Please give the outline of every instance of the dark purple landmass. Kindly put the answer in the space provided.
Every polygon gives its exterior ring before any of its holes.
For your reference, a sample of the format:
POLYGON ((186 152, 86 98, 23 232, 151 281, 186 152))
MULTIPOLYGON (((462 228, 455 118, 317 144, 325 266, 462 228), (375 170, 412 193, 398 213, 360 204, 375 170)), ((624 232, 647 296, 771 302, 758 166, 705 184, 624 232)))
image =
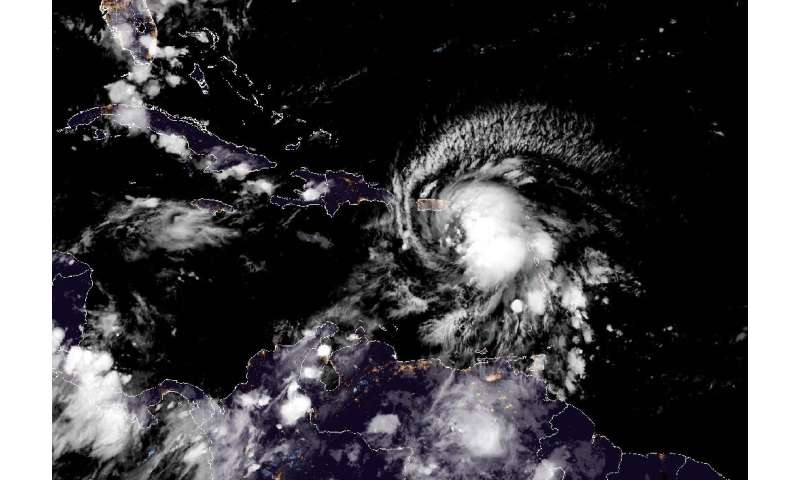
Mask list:
POLYGON ((91 270, 90 266, 84 262, 77 260, 72 254, 56 251, 52 251, 52 280, 55 281, 57 277, 70 277, 79 275, 91 270))
MULTIPOLYGON (((335 327, 327 324, 318 328, 315 335, 309 336, 292 346, 276 348, 273 352, 261 350, 248 361, 245 382, 239 385, 222 403, 223 410, 232 417, 240 417, 244 411, 256 429, 249 429, 240 436, 216 435, 213 425, 209 428, 211 443, 220 451, 238 451, 238 444, 251 445, 252 457, 260 459, 260 468, 247 478, 271 479, 280 478, 286 480, 297 479, 334 478, 360 479, 397 478, 401 476, 402 457, 407 455, 408 451, 378 452, 372 450, 361 436, 353 432, 322 432, 305 418, 292 425, 286 425, 280 414, 279 403, 286 398, 287 380, 293 378, 300 383, 304 394, 313 396, 314 401, 324 401, 324 385, 315 381, 304 380, 296 375, 306 362, 310 365, 317 361, 315 354, 321 340, 335 332, 335 327), (246 406, 245 398, 257 398, 260 394, 275 397, 269 404, 246 406)), ((221 478, 241 478, 243 472, 252 462, 240 454, 239 458, 227 458, 215 463, 214 476, 221 478)))
MULTIPOLYGON (((336 478, 361 479, 392 478, 519 479, 551 474, 560 479, 657 480, 718 480, 723 478, 708 465, 679 454, 625 454, 605 437, 596 433, 594 423, 579 409, 550 395, 543 381, 515 370, 508 360, 487 360, 465 370, 455 370, 436 360, 399 361, 390 345, 362 339, 327 356, 318 349, 336 333, 336 327, 329 323, 317 327, 296 344, 258 352, 247 363, 245 378, 226 399, 215 400, 193 385, 169 379, 126 400, 142 426, 152 427, 158 422, 146 409, 157 406, 173 393, 191 402, 191 418, 211 448, 213 478, 283 479, 336 478), (308 402, 297 415, 287 419, 284 410, 299 397, 308 402), (374 429, 375 419, 391 417, 393 422, 374 429), (330 391, 320 379, 324 373, 334 380, 330 391)), ((66 346, 79 342, 85 315, 85 299, 92 285, 90 267, 67 253, 53 252, 53 323, 66 331, 66 346)))
POLYGON ((363 202, 389 202, 393 196, 386 190, 376 187, 376 184, 366 182, 363 176, 353 174, 342 170, 336 171, 328 170, 323 174, 312 172, 305 168, 292 172, 293 176, 304 180, 303 190, 296 189, 295 193, 299 196, 295 198, 276 196, 271 197, 271 203, 279 207, 294 206, 302 207, 315 206, 320 206, 324 208, 327 214, 332 217, 344 204, 356 205, 363 202), (302 196, 303 192, 310 189, 314 189, 319 192, 319 198, 305 200, 302 196))
POLYGON ((208 85, 203 71, 197 63, 195 63, 192 71, 188 76, 195 81, 201 89, 202 93, 207 95, 209 92, 208 85))
POLYGON ((129 31, 129 35, 115 35, 116 40, 122 48, 130 52, 134 59, 139 62, 150 61, 152 57, 147 46, 140 41, 140 37, 148 37, 154 40, 157 38, 157 31, 156 24, 144 0, 100 0, 100 10, 107 25, 115 32, 121 30, 129 31))
POLYGON ((262 155, 251 152, 247 147, 234 144, 221 139, 202 127, 190 121, 176 117, 154 107, 137 107, 119 104, 100 107, 94 107, 76 114, 67 121, 67 128, 73 129, 83 125, 89 125, 102 118, 108 118, 125 126, 126 118, 143 114, 147 117, 147 128, 154 133, 169 135, 178 135, 185 138, 190 149, 197 155, 206 157, 211 161, 206 168, 207 171, 219 172, 238 165, 245 165, 251 171, 273 168, 277 165, 262 155))
MULTIPOLYGON (((530 478, 537 464, 537 453, 540 441, 553 432, 548 421, 563 405, 549 398, 544 383, 530 379, 513 370, 506 361, 498 361, 477 365, 466 371, 454 370, 436 361, 425 360, 406 362, 397 361, 390 346, 377 342, 372 342, 336 352, 332 360, 339 371, 339 388, 321 402, 315 421, 320 428, 327 430, 351 429, 362 434, 373 447, 386 448, 410 447, 422 458, 433 458, 441 478, 530 478), (501 425, 500 431, 509 438, 499 442, 501 450, 496 454, 478 455, 463 446, 465 439, 455 431, 472 423, 482 424, 483 420, 501 425), (393 434, 369 432, 370 421, 380 414, 389 414, 398 416, 399 425, 393 434), (511 462, 512 451, 517 460, 511 462), (349 368, 338 368, 347 363, 349 368)), ((475 435, 484 433, 476 430, 475 435)))
POLYGON ((168 379, 163 381, 156 386, 142 392, 136 396, 137 402, 145 403, 147 405, 154 405, 158 404, 163 396, 169 393, 175 393, 190 401, 197 402, 208 398, 206 394, 201 390, 193 385, 186 383, 168 379))
POLYGON ((708 465, 682 455, 673 453, 653 453, 645 455, 627 453, 622 456, 619 472, 608 476, 608 480, 638 480, 646 478, 661 480, 716 480, 723 478, 708 465))
POLYGON ((622 451, 603 436, 596 435, 593 422, 581 411, 570 405, 551 420, 551 425, 556 429, 557 433, 545 439, 541 443, 540 457, 544 459, 555 459, 565 473, 564 479, 582 479, 605 478, 609 474, 618 470, 622 451))
POLYGON ((237 211, 233 206, 217 200, 204 198, 191 200, 190 204, 194 207, 199 209, 206 210, 215 215, 222 212, 227 213, 232 213, 237 211))
POLYGON ((71 254, 53 251, 52 256, 52 314, 53 326, 63 329, 65 335, 62 344, 66 348, 78 344, 81 338, 83 326, 86 316, 85 304, 88 293, 92 286, 92 271, 89 265, 74 258, 71 254))
POLYGON ((681 480, 717 480, 722 478, 711 466, 706 463, 699 462, 691 458, 688 458, 684 466, 678 470, 676 479, 681 480))
POLYGON ((200 411, 198 417, 207 418, 211 414, 209 406, 214 406, 214 400, 207 396, 202 390, 191 384, 168 379, 161 382, 156 386, 143 391, 135 396, 126 396, 127 403, 132 412, 143 412, 138 419, 141 425, 147 427, 153 426, 155 419, 151 414, 145 413, 147 408, 158 405, 168 394, 172 393, 176 394, 193 403, 194 407, 200 411))
MULTIPOLYGON (((480 363, 467 370, 455 370, 436 360, 398 361, 393 349, 383 342, 365 341, 338 350, 329 357, 318 355, 318 347, 336 332, 335 326, 326 323, 296 344, 258 352, 248 362, 245 380, 227 397, 214 405, 221 413, 203 417, 215 460, 212 467, 215 477, 304 479, 309 478, 429 478, 416 469, 436 465, 431 478, 471 479, 476 478, 523 479, 548 471, 563 479, 722 479, 708 466, 679 455, 625 455, 605 437, 596 434, 594 424, 582 411, 551 396, 542 380, 517 372, 508 361, 496 360, 480 363), (291 400, 292 394, 306 396, 312 408, 294 424, 286 424, 280 412, 291 400), (330 391, 315 377, 302 374, 305 370, 321 371, 327 368, 335 373, 338 384, 330 391), (370 429, 373 420, 382 415, 395 416, 395 426, 390 430, 370 429), (245 444, 250 458, 231 453, 240 452, 245 444), (499 425, 499 434, 492 433, 492 425, 499 425), (461 431, 477 424, 475 431, 461 431), (257 458, 257 470, 249 470, 257 458), (496 444, 498 450, 481 446, 496 444)), ((167 393, 175 392, 199 405, 210 400, 199 389, 174 381, 167 381, 137 397, 153 406, 167 393)))

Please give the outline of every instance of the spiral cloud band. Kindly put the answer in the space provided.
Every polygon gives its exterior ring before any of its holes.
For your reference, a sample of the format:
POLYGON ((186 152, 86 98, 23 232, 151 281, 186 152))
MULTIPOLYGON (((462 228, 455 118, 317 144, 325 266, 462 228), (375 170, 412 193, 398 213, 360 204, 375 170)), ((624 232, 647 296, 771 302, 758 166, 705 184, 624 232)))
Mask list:
POLYGON ((409 161, 400 162, 393 175, 391 215, 379 224, 382 235, 371 252, 371 260, 357 269, 338 303, 312 321, 324 319, 382 330, 415 328, 420 340, 441 358, 465 366, 480 356, 507 356, 523 358, 529 369, 548 378, 562 394, 574 392, 586 371, 585 346, 593 342, 593 329, 589 321, 590 310, 608 305, 614 285, 633 282, 632 277, 604 248, 617 235, 618 225, 613 213, 595 199, 604 194, 592 180, 613 170, 620 154, 597 139, 591 122, 577 115, 543 105, 505 104, 483 109, 445 125, 430 143, 419 148, 409 161))

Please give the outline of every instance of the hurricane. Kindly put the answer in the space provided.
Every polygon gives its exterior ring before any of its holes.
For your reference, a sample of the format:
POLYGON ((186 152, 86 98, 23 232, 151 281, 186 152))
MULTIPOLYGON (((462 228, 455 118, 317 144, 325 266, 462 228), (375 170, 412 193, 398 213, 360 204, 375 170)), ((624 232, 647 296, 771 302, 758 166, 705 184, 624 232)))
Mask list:
POLYGON ((617 213, 636 210, 635 195, 625 193, 617 179, 626 160, 620 150, 603 142, 589 118, 545 104, 504 103, 475 109, 441 126, 405 157, 398 158, 391 173, 393 198, 388 212, 369 227, 374 241, 368 262, 356 267, 338 302, 312 319, 311 325, 325 319, 372 331, 414 335, 430 354, 462 368, 482 357, 510 357, 518 359, 527 369, 548 379, 558 394, 576 393, 586 372, 586 347, 592 344, 595 330, 591 320, 593 311, 611 308, 615 295, 639 291, 635 273, 628 269, 623 246, 623 221, 617 213))

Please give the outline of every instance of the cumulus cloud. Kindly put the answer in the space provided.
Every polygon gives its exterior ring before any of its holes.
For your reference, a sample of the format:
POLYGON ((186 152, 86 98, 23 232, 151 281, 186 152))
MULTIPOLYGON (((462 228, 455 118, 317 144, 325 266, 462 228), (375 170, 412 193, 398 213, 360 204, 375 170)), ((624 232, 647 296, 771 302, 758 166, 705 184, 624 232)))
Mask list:
POLYGON ((327 182, 321 182, 317 183, 309 182, 304 185, 302 192, 300 194, 301 198, 305 201, 312 201, 320 199, 322 195, 326 194, 329 189, 327 182))
POLYGON ((52 424, 53 442, 53 458, 58 458, 68 452, 88 451, 91 456, 101 460, 108 460, 124 452, 135 440, 140 430, 138 419, 142 412, 132 412, 121 389, 126 380, 113 367, 113 360, 109 353, 92 351, 75 345, 66 352, 58 348, 59 338, 63 338, 63 333, 55 329, 53 335, 54 340, 53 363, 55 374, 53 378, 53 400, 55 416, 52 424))
POLYGON ((306 413, 311 409, 311 399, 299 392, 299 386, 296 382, 292 382, 288 387, 286 400, 281 405, 279 410, 280 418, 284 425, 289 426, 296 424, 299 419, 303 418, 306 413))
POLYGON ((484 410, 478 409, 456 409, 448 419, 457 435, 457 442, 471 455, 477 457, 497 457, 506 454, 506 445, 513 437, 515 433, 512 426, 507 424, 501 419, 484 410))
POLYGON ((112 103, 118 103, 134 105, 142 105, 142 100, 141 96, 134 85, 122 79, 104 86, 108 93, 109 99, 112 103))
POLYGON ((216 179, 221 181, 229 178, 233 178, 237 180, 242 180, 249 174, 253 171, 252 167, 246 163, 239 163, 223 170, 213 173, 216 179))
POLYGON ((308 379, 314 379, 316 380, 321 378, 322 372, 321 368, 311 367, 304 367, 301 372, 301 377, 308 379))
POLYGON ((170 87, 175 87, 183 83, 183 79, 178 75, 171 73, 169 73, 163 78, 170 87))
POLYGON ((121 335, 120 315, 111 304, 108 309, 96 312, 90 312, 92 316, 92 325, 104 340, 108 340, 117 335, 121 335))
POLYGON ((156 145, 169 153, 174 154, 182 158, 188 158, 190 154, 188 143, 184 137, 176 134, 163 134, 159 133, 154 136, 156 145))
POLYGON ((533 480, 557 480, 563 477, 564 473, 563 469, 551 460, 547 459, 539 464, 534 471, 533 480))
POLYGON ((142 208, 145 209, 152 209, 156 208, 161 204, 161 200, 156 197, 129 197, 127 198, 130 202, 131 209, 127 212, 128 215, 120 218, 128 218, 128 216, 138 209, 142 208))
POLYGON ((156 96, 160 93, 161 89, 160 83, 156 80, 149 80, 143 88, 144 93, 147 97, 152 98, 156 96))
POLYGON ((136 63, 132 65, 131 69, 127 75, 128 80, 140 85, 147 81, 151 76, 152 64, 148 63, 136 63))
POLYGON ((156 24, 153 18, 153 12, 157 20, 161 19, 169 8, 176 3, 187 4, 188 0, 157 0, 151 1, 135 0, 122 11, 104 3, 100 7, 110 35, 106 43, 117 56, 128 63, 128 73, 125 78, 127 82, 121 80, 107 86, 111 102, 140 105, 142 96, 155 97, 161 92, 160 76, 171 88, 181 83, 181 78, 168 70, 180 66, 179 57, 188 53, 188 49, 159 45, 156 24), (153 59, 163 59, 167 61, 157 64, 153 63, 153 59))
POLYGON ((321 344, 317 349, 317 355, 322 358, 326 358, 330 356, 332 351, 332 347, 328 344, 321 344))
POLYGON ((570 393, 575 391, 578 379, 585 375, 585 371, 586 363, 583 357, 581 349, 577 348, 571 348, 567 354, 567 372, 565 380, 565 386, 570 393))
POLYGON ((265 194, 269 196, 273 195, 276 188, 276 185, 266 179, 260 178, 260 179, 244 181, 241 192, 244 196, 246 194, 259 196, 260 195, 265 194))
POLYGON ((372 433, 393 435, 399 426, 400 424, 399 417, 395 414, 379 414, 372 418, 367 428, 367 433, 372 433))
POLYGON ((188 50, 184 48, 178 48, 171 46, 159 47, 157 38, 150 36, 139 36, 139 42, 145 47, 152 58, 163 58, 169 61, 171 66, 177 66, 178 64, 177 58, 188 53, 188 50))
POLYGON ((114 122, 129 129, 130 133, 133 134, 141 132, 145 130, 149 127, 149 115, 146 108, 134 106, 128 106, 118 105, 115 111, 114 122))
POLYGON ((272 399, 265 391, 257 389, 249 392, 236 395, 236 402, 239 407, 247 409, 255 407, 263 407, 269 404, 272 399))

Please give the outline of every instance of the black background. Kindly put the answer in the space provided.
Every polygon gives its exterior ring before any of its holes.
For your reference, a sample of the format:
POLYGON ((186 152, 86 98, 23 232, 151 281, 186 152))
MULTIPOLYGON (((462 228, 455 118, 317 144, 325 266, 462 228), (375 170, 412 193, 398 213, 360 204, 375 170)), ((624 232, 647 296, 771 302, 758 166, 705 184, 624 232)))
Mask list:
MULTIPOLYGON (((210 119, 210 129, 224 138, 255 147, 286 168, 352 168, 385 185, 389 163, 413 145, 422 128, 470 106, 512 99, 543 100, 593 116, 602 135, 623 149, 655 213, 637 229, 638 270, 648 296, 607 321, 623 329, 627 343, 600 332, 598 354, 614 361, 590 363, 584 398, 574 400, 597 424, 597 429, 626 451, 675 451, 705 461, 730 478, 746 478, 746 342, 732 341, 746 326, 746 208, 745 126, 746 6, 740 2, 536 2, 524 8, 515 3, 271 1, 254 3, 247 15, 251 26, 230 43, 230 55, 251 78, 267 111, 263 112, 225 92, 211 71, 206 73, 214 95, 206 98, 187 88, 163 93, 153 101, 170 112, 210 119), (282 149, 306 128, 292 121, 272 126, 271 109, 335 133, 338 142, 332 147, 306 146, 296 153, 282 149), (678 334, 663 333, 672 324, 678 334)), ((175 180, 186 177, 182 168, 141 140, 120 140, 105 147, 84 143, 75 151, 76 138, 56 133, 54 144, 54 247, 70 246, 84 228, 101 221, 110 205, 144 185, 165 198, 197 198, 213 187, 209 179, 175 180)), ((127 66, 77 32, 64 30, 60 18, 80 18, 102 28, 95 4, 67 2, 54 11, 54 130, 76 110, 104 102, 102 86, 125 72, 127 66)), ((271 291, 274 298, 290 298, 303 288, 303 300, 270 312, 277 318, 305 316, 327 303, 326 293, 346 277, 348 265, 366 255, 355 240, 334 255, 309 258, 307 252, 284 247, 274 271, 281 271, 281 280, 257 278, 248 294, 257 301, 258 292, 271 291), (323 265, 331 273, 313 285, 306 285, 298 265, 323 265)), ((247 357, 264 344, 270 328, 246 326, 228 335, 209 323, 198 337, 163 349, 187 353, 163 373, 206 384, 211 391, 226 391, 237 382, 247 357), (198 378, 197 370, 212 372, 198 378)), ((320 213, 306 212, 301 220, 334 238, 346 239, 350 226, 369 214, 350 211, 329 222, 320 213)), ((198 20, 176 9, 160 28, 162 45, 179 41, 170 33, 198 20)), ((225 304, 207 315, 253 316, 252 303, 225 304)), ((119 268, 99 254, 87 260, 98 274, 119 268)), ((133 271, 125 282, 147 282, 133 271)), ((286 238, 276 233, 270 241, 279 244, 286 238)), ((224 300, 226 287, 216 287, 224 300)))

